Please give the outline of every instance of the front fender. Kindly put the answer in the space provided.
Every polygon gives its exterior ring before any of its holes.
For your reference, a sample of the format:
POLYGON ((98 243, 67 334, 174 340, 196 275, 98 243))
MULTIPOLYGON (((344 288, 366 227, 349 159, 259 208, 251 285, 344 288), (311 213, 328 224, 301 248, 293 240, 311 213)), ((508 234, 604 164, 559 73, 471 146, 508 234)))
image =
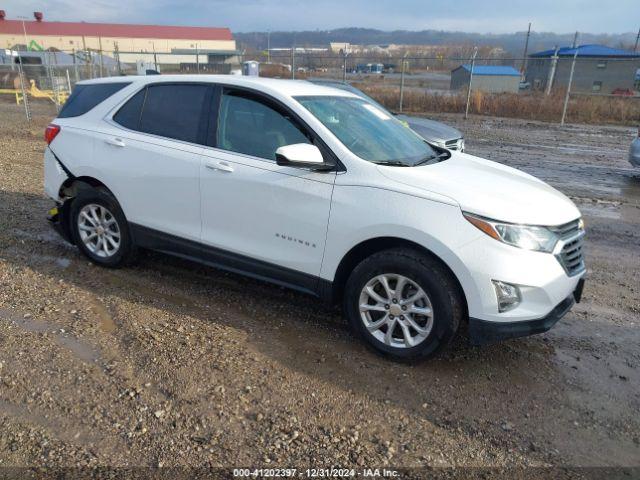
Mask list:
POLYGON ((451 205, 386 190, 376 195, 376 189, 366 188, 373 193, 367 196, 367 201, 362 202, 362 187, 354 186, 336 186, 334 191, 325 254, 320 276, 327 281, 334 281, 339 264, 352 248, 366 241, 379 238, 396 238, 411 242, 429 251, 447 265, 456 277, 462 288, 470 310, 481 303, 480 294, 474 282, 470 271, 457 253, 465 245, 484 235, 464 219, 458 206, 451 205))

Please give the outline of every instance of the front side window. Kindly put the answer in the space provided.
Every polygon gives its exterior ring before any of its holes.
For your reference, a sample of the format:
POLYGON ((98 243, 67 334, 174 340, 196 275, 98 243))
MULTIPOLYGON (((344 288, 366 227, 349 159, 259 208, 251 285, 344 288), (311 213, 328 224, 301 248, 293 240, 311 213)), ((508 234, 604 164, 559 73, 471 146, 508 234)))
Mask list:
POLYGON ((600 92, 602 88, 602 82, 600 81, 594 81, 592 87, 592 91, 595 92, 600 92))
POLYGON ((437 153, 419 136, 387 112, 361 98, 322 96, 296 97, 296 99, 342 142, 352 153, 365 160, 375 163, 411 166, 422 164, 437 158, 437 153))
POLYGON ((248 94, 232 91, 223 93, 221 100, 218 119, 217 148, 270 160, 275 160, 275 153, 278 148, 287 145, 311 142, 294 120, 285 113, 248 94))

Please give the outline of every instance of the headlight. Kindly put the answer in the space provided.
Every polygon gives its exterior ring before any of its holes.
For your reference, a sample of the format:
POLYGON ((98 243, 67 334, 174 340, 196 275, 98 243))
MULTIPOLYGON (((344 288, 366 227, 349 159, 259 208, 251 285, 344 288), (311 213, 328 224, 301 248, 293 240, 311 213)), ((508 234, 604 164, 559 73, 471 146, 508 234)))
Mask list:
POLYGON ((512 224, 495 221, 467 213, 463 213, 464 217, 472 224, 485 233, 495 239, 507 244, 524 249, 543 252, 552 252, 559 239, 557 235, 546 227, 512 224))

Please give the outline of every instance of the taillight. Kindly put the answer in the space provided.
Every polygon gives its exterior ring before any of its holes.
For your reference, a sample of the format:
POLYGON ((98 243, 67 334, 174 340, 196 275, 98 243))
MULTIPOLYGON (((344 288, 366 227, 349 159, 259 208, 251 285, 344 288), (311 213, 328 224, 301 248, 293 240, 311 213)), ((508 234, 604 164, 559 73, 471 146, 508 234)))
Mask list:
POLYGON ((49 124, 46 128, 44 136, 44 138, 48 145, 52 142, 60 131, 61 127, 55 124, 49 124))

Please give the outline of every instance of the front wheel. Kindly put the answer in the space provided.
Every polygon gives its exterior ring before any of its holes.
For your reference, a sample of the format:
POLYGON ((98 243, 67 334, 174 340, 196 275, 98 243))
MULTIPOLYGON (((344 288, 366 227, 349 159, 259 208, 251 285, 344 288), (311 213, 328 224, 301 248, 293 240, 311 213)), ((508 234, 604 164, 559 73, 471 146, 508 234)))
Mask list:
POLYGON ((134 249, 126 218, 114 197, 105 191, 90 188, 81 190, 77 197, 72 201, 70 215, 71 229, 74 242, 82 252, 94 263, 108 267, 118 267, 127 262, 132 256, 134 249))
POLYGON ((409 249, 393 249, 374 254, 360 263, 348 278, 344 299, 345 313, 355 333, 378 352, 400 359, 420 359, 432 356, 448 345, 455 335, 464 313, 464 304, 456 284, 450 273, 436 260, 431 257, 409 249))

